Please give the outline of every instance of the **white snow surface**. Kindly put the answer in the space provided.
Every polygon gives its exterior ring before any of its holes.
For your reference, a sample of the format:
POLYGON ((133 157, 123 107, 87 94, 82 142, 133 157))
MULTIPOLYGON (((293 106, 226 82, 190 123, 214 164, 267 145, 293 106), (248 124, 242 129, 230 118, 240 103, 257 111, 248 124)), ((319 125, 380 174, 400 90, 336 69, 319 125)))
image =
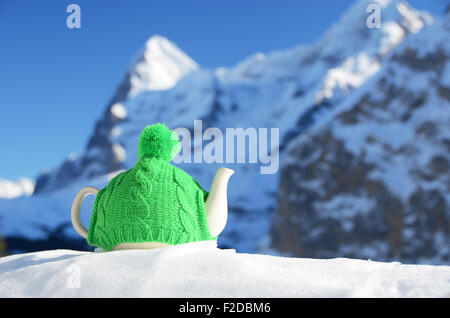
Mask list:
POLYGON ((33 193, 35 185, 34 181, 27 178, 22 178, 17 181, 12 181, 0 178, 0 198, 5 199, 11 199, 16 198, 22 196, 29 196, 33 193))
POLYGON ((279 257, 254 254, 240 254, 231 249, 222 250, 216 247, 215 241, 190 243, 154 250, 131 250, 108 252, 84 252, 68 250, 55 250, 10 256, 0 259, 0 297, 216 297, 450 297, 450 266, 408 265, 341 258, 333 259, 310 259, 279 257))

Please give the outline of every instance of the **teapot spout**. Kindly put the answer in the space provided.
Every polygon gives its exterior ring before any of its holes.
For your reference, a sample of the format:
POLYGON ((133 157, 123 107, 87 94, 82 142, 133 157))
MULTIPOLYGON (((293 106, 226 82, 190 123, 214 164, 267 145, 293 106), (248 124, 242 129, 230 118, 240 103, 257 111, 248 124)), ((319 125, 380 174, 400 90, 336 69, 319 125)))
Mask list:
POLYGON ((205 203, 206 212, 209 229, 212 236, 214 237, 220 234, 226 226, 228 214, 227 193, 228 182, 230 177, 234 174, 234 170, 222 167, 217 170, 210 191, 209 195, 205 203))

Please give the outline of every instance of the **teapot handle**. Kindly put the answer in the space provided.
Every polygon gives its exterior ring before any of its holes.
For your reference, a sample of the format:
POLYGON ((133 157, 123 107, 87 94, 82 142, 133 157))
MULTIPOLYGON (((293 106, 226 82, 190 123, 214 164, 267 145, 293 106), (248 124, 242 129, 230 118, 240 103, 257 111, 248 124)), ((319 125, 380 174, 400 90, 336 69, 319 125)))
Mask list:
POLYGON ((75 197, 72 205, 71 212, 71 220, 74 227, 78 234, 84 238, 87 238, 88 231, 83 225, 81 221, 80 213, 82 204, 85 198, 90 194, 96 195, 100 190, 92 186, 88 186, 82 188, 75 197))

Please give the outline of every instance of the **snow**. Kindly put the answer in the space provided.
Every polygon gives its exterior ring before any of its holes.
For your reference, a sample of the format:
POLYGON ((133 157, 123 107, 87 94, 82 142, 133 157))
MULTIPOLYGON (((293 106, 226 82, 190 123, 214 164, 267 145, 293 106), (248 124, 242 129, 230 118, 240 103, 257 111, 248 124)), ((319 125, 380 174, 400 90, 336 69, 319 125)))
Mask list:
POLYGON ((111 106, 111 113, 114 117, 118 119, 123 120, 127 117, 127 112, 126 110, 121 103, 116 103, 111 106))
POLYGON ((332 26, 318 44, 323 46, 322 54, 330 56, 334 56, 340 54, 349 56, 354 54, 354 50, 361 51, 366 51, 368 55, 376 56, 379 52, 382 56, 387 53, 397 46, 407 33, 415 33, 419 31, 421 27, 432 22, 430 17, 427 13, 415 10, 402 2, 394 0, 362 0, 357 2, 346 11, 338 23, 332 26), (366 24, 367 15, 366 8, 371 4, 378 4, 381 9, 381 29, 369 29, 366 24), (348 38, 348 32, 352 32, 352 36, 348 38), (395 28, 393 23, 399 26, 395 28))
POLYGON ((412 33, 416 33, 420 31, 424 26, 424 20, 431 22, 428 15, 425 16, 425 19, 419 15, 417 11, 408 6, 406 3, 401 2, 397 4, 397 8, 404 18, 406 23, 409 27, 409 28, 412 33))
POLYGON ((316 202, 315 206, 318 211, 326 217, 327 217, 341 223, 343 228, 347 231, 350 231, 354 229, 354 220, 357 215, 366 215, 376 206, 374 200, 364 197, 356 196, 344 193, 334 196, 331 200, 323 202, 316 202))
POLYGON ((5 199, 11 199, 19 197, 24 195, 29 197, 34 191, 35 182, 27 178, 22 178, 17 181, 12 181, 0 178, 0 198, 5 199))
POLYGON ((322 90, 318 92, 316 99, 316 104, 322 102, 325 98, 329 99, 333 97, 333 92, 337 85, 342 92, 348 92, 350 86, 352 88, 361 86, 366 80, 376 73, 377 73, 381 66, 378 60, 372 60, 366 53, 360 53, 355 57, 351 56, 343 62, 341 66, 329 70, 325 78, 322 90))
POLYGON ((172 88, 178 81, 178 80, 191 71, 197 69, 198 65, 175 44, 162 36, 154 35, 147 41, 145 46, 134 60, 134 63, 130 71, 130 81, 131 87, 129 93, 129 97, 134 96, 140 92, 147 90, 166 90, 172 88))
MULTIPOLYGON (((2 237, 19 236, 28 239, 45 239, 48 235, 48 231, 55 231, 60 226, 65 225, 64 234, 71 238, 80 238, 71 225, 70 212, 71 205, 76 194, 84 186, 91 185, 101 189, 121 170, 107 175, 87 180, 86 179, 80 180, 69 187, 58 191, 54 191, 50 194, 33 196, 28 197, 24 196, 9 200, 0 200, 0 209, 1 213, 0 232, 2 237)), ((88 226, 94 202, 93 197, 89 196, 82 205, 81 215, 83 223, 86 227, 88 226)), ((16 251, 9 251, 12 253, 18 252, 16 251)))
POLYGON ((405 34, 403 29, 398 23, 392 22, 388 22, 383 24, 383 29, 382 29, 386 36, 382 38, 380 42, 380 52, 383 56, 384 55, 388 53, 392 47, 392 45, 397 45, 402 42, 403 38, 404 40, 405 34))
POLYGON ((409 168, 410 169, 408 160, 403 157, 397 157, 393 156, 388 164, 380 162, 380 167, 378 167, 369 174, 369 178, 373 180, 383 180, 391 192, 394 193, 398 196, 405 202, 410 198, 411 194, 415 191, 417 186, 415 183, 413 178, 409 172, 409 168))
POLYGON ((126 151, 119 143, 115 143, 114 145, 113 143, 113 151, 116 161, 121 162, 125 161, 126 159, 126 151))
POLYGON ((214 242, 195 242, 166 248, 151 250, 131 250, 108 252, 83 252, 68 250, 56 250, 9 256, 0 259, 0 297, 216 297, 450 297, 450 266, 408 265, 339 258, 335 259, 307 259, 245 254, 236 253, 233 249, 217 249, 214 242))

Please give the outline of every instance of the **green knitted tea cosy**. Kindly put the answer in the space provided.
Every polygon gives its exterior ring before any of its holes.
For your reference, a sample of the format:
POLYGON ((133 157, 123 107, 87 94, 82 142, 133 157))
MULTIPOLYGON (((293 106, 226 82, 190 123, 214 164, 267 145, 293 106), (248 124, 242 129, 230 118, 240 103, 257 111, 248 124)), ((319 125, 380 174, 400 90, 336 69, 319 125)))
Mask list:
POLYGON ((180 150, 180 144, 177 135, 163 124, 156 124, 146 127, 140 135, 138 147, 138 160, 134 167, 114 177, 107 186, 98 193, 96 197, 88 231, 88 244, 108 250, 121 243, 159 242, 173 245, 196 241, 213 240, 209 231, 204 203, 208 194, 191 176, 181 169, 169 163, 180 150))

